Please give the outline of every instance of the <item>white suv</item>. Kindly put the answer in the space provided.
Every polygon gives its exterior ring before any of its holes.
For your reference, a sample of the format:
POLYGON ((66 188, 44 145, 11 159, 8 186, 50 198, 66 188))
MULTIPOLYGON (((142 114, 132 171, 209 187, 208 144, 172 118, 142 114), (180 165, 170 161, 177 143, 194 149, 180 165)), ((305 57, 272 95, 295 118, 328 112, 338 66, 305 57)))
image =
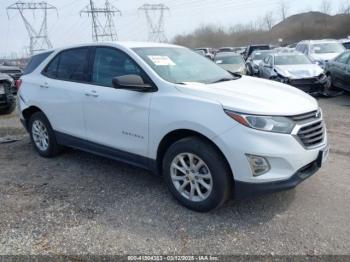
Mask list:
POLYGON ((19 92, 19 105, 22 122, 29 132, 36 151, 43 157, 52 157, 58 154, 63 146, 79 149, 135 165, 163 175, 167 185, 174 197, 187 207, 199 211, 207 211, 219 207, 232 195, 241 198, 264 193, 290 189, 316 172, 328 156, 327 136, 322 114, 315 99, 295 88, 275 82, 231 74, 207 59, 183 47, 161 44, 127 42, 119 43, 85 45, 51 51, 34 56, 31 60, 21 79, 22 83, 19 92))

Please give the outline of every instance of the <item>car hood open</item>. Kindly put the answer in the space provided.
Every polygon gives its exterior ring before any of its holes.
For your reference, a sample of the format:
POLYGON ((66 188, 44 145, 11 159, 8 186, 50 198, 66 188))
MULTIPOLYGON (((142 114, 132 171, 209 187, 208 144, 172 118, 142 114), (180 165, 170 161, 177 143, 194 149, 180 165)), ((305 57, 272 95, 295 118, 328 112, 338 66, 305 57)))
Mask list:
POLYGON ((276 65, 275 68, 276 71, 283 76, 286 77, 293 79, 312 78, 320 76, 323 72, 323 69, 319 66, 315 64, 303 64, 301 65, 276 65))
POLYGON ((263 115, 272 115, 285 116, 296 115, 317 110, 318 106, 317 101, 312 97, 301 91, 296 88, 276 82, 272 81, 243 76, 241 79, 213 84, 189 83, 176 86, 180 91, 191 95, 208 99, 214 100, 222 104, 223 108, 243 113, 263 115))

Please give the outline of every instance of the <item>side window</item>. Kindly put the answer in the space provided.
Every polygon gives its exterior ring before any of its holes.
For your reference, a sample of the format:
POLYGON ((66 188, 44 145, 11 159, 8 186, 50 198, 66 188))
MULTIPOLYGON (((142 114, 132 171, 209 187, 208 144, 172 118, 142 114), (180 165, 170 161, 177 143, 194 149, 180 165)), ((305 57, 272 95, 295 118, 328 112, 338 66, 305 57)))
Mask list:
POLYGON ((112 80, 114 77, 133 74, 136 75, 140 75, 144 79, 142 71, 136 63, 124 53, 116 49, 110 48, 96 48, 95 56, 94 61, 92 73, 92 82, 95 84, 105 86, 112 87, 112 80))
POLYGON ((263 60, 265 64, 269 64, 268 63, 270 57, 268 55, 267 58, 266 56, 264 60, 263 60))
POLYGON ((347 64, 348 61, 350 57, 350 53, 345 53, 341 55, 336 59, 337 62, 343 64, 347 64))
POLYGON ((60 57, 58 62, 57 73, 57 78, 63 80, 71 80, 75 81, 84 82, 89 80, 88 73, 88 48, 80 48, 64 51, 59 55, 60 57))
POLYGON ((57 70, 59 58, 59 55, 55 57, 44 70, 43 72, 45 76, 52 78, 57 78, 57 70))
POLYGON ((29 74, 32 73, 45 59, 53 52, 46 52, 36 55, 32 56, 29 62, 24 70, 23 75, 29 74))

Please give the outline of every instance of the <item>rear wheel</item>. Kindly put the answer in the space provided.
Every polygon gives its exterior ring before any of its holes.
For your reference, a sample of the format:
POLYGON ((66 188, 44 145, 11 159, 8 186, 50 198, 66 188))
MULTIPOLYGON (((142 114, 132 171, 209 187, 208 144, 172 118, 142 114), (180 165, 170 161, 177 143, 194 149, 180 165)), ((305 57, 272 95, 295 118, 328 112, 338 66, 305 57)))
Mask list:
POLYGON ((41 156, 46 157, 53 157, 59 154, 62 148, 57 144, 55 135, 53 130, 48 120, 45 115, 41 112, 35 112, 31 117, 29 121, 29 129, 30 137, 35 149, 41 156))
POLYGON ((163 164, 163 172, 167 186, 175 198, 182 204, 188 208, 197 211, 206 212, 219 207, 228 199, 231 193, 233 184, 232 177, 224 160, 219 152, 212 145, 201 139, 195 137, 191 137, 180 140, 172 145, 167 151, 164 157, 163 164))
POLYGON ((333 79, 331 74, 327 74, 327 80, 325 84, 325 91, 331 90, 333 86, 333 79))

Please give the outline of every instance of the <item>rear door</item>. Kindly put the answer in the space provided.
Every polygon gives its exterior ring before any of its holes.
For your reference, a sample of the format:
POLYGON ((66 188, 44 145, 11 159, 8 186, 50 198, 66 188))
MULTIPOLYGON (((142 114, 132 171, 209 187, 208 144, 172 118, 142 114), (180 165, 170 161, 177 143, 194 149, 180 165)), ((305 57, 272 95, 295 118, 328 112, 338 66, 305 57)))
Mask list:
POLYGON ((43 75, 45 76, 40 84, 41 96, 40 102, 45 113, 48 117, 52 125, 54 130, 66 134, 76 137, 83 138, 85 137, 85 133, 83 109, 83 99, 86 86, 90 79, 88 71, 89 61, 89 48, 87 47, 66 50, 59 53, 48 65, 43 71, 43 75))
POLYGON ((94 54, 92 69, 92 85, 85 87, 84 108, 86 123, 86 134, 89 141, 111 148, 143 156, 147 156, 148 142, 148 126, 149 110, 152 93, 143 93, 122 89, 115 89, 112 85, 112 79, 118 76, 134 74, 139 75, 147 82, 147 77, 136 63, 125 53, 115 48, 109 47, 96 47, 94 54))

